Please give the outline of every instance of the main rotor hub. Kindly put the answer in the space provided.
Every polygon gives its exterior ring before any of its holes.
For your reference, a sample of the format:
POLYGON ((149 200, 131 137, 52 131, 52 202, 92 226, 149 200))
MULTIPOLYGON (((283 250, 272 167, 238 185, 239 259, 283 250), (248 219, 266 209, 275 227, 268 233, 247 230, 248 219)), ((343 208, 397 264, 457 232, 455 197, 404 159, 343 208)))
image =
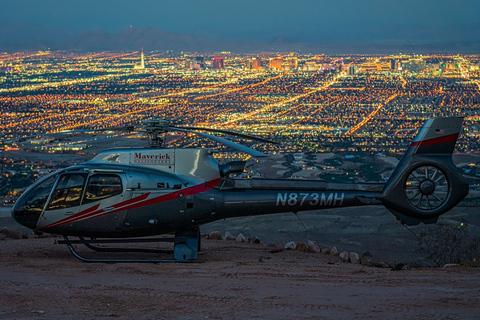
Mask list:
POLYGON ((145 122, 145 129, 149 139, 149 147, 154 148, 160 148, 164 147, 165 141, 165 137, 169 127, 169 123, 167 120, 153 119, 145 122))

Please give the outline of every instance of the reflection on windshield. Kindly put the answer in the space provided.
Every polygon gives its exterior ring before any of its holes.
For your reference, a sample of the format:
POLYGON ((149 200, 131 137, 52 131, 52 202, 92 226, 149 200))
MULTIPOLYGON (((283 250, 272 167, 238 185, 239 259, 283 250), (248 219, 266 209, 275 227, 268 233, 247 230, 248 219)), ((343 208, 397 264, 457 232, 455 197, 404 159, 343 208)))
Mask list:
POLYGON ((36 227, 39 218, 42 212, 55 181, 57 178, 58 174, 56 174, 39 183, 39 184, 23 195, 19 199, 16 203, 13 209, 13 216, 16 221, 23 225, 33 229, 36 227))
POLYGON ((74 174, 63 174, 59 179, 59 181, 53 193, 49 204, 46 210, 55 210, 68 208, 72 207, 79 206, 87 174, 80 174, 76 173, 74 174))

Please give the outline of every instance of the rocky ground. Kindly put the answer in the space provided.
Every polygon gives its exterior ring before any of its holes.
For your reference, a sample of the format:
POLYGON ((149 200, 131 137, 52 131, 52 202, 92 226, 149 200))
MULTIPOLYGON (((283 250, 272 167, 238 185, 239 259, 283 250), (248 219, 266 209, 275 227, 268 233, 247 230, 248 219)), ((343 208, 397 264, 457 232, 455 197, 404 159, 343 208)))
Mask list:
POLYGON ((393 270, 343 262, 338 256, 279 249, 261 244, 220 240, 203 240, 203 250, 195 263, 134 264, 90 264, 81 262, 73 257, 65 246, 57 244, 54 237, 40 238, 31 236, 27 239, 7 239, 0 241, 0 319, 106 319, 115 318, 148 319, 348 319, 476 319, 480 311, 480 269, 460 266, 450 268, 393 270))
MULTIPOLYGON (((316 212, 304 217, 304 226, 291 214, 225 220, 207 225, 202 229, 206 234, 211 230, 229 230, 235 238, 240 232, 247 236, 257 233, 265 244, 220 240, 202 240, 203 249, 197 261, 192 263, 134 264, 90 264, 81 262, 73 257, 65 246, 57 244, 58 237, 37 237, 31 234, 20 237, 29 231, 14 223, 5 209, 0 214, 0 227, 4 228, 0 235, 0 319, 81 319, 92 318, 101 319, 120 318, 155 319, 345 319, 349 318, 376 319, 476 319, 480 311, 480 268, 462 265, 445 268, 412 268, 413 264, 402 264, 402 257, 415 254, 415 237, 383 211, 355 212, 340 211, 316 212), (341 251, 372 252, 375 266, 344 262, 339 256, 282 249, 284 244, 291 240, 299 242, 307 238, 313 238, 326 246, 330 240, 341 251)), ((449 216, 455 219, 468 214, 467 208, 456 208, 449 216)), ((77 247, 79 251, 92 258, 96 255, 83 247, 77 247)))

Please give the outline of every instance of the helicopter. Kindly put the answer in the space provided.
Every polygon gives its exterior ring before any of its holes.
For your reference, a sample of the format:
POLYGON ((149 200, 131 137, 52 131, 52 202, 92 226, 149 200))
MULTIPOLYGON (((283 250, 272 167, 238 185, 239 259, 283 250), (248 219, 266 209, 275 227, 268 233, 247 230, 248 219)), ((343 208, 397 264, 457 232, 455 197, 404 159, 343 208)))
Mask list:
POLYGON ((151 120, 146 123, 146 131, 149 138, 149 148, 119 148, 102 151, 86 162, 54 172, 40 179, 27 189, 12 208, 12 219, 38 233, 62 234, 64 240, 58 243, 66 244, 75 257, 86 262, 188 262, 196 259, 200 248, 200 225, 226 218, 358 206, 383 205, 404 225, 430 224, 437 222, 439 216, 456 206, 469 192, 468 184, 452 160, 452 154, 463 123, 463 117, 440 117, 427 120, 412 141, 386 183, 328 183, 322 180, 268 179, 260 178, 231 178, 232 174, 244 172, 246 161, 234 161, 220 165, 213 156, 215 150, 208 148, 183 148, 167 147, 165 143, 167 132, 194 133, 255 157, 265 157, 264 153, 202 131, 226 133, 266 143, 274 143, 273 141, 225 130, 170 125, 167 120, 151 120), (104 247, 97 244, 124 244, 138 242, 174 242, 173 259, 89 258, 79 254, 73 245, 82 244, 93 250, 101 252, 164 252, 159 249, 104 247), (174 233, 173 237, 150 237, 174 233), (69 239, 77 236, 79 240, 69 239))

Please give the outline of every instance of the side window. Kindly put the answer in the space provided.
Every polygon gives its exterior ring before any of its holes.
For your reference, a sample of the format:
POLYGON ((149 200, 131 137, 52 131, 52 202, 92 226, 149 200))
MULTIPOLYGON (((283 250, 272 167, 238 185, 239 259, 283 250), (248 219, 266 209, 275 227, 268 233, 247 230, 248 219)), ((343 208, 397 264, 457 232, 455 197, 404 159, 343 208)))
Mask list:
POLYGON ((117 195, 121 194, 123 192, 122 181, 119 175, 111 174, 97 174, 90 177, 86 188, 85 196, 83 202, 84 204, 89 203, 100 200, 117 195))
POLYGON ((60 176, 56 187, 52 194, 47 210, 55 210, 78 206, 80 205, 80 201, 83 190, 85 183, 86 174, 77 174, 79 173, 71 174, 66 173, 60 176))

